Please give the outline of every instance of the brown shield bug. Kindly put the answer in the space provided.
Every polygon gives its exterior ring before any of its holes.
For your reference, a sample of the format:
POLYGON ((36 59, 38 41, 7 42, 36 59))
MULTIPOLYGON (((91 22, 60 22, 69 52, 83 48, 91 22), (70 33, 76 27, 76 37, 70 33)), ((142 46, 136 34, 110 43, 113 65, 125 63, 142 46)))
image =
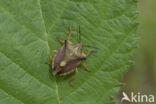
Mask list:
MULTIPOLYGON (((82 65, 83 64, 85 70, 89 72, 90 72, 84 61, 93 51, 94 53, 94 50, 90 50, 87 54, 85 54, 82 52, 82 48, 84 47, 83 43, 81 43, 80 26, 79 24, 79 42, 77 43, 72 43, 70 40, 72 30, 69 27, 69 32, 68 39, 66 40, 62 40, 58 39, 59 42, 64 44, 58 51, 54 50, 53 49, 53 54, 51 56, 51 60, 50 64, 52 65, 52 72, 54 76, 58 75, 59 76, 67 75, 73 72, 75 72, 74 76, 69 80, 69 84, 71 85, 72 79, 73 81, 76 76, 78 72, 77 68, 82 61, 82 65)), ((87 46, 90 47, 92 46, 87 46)), ((97 47, 92 47, 95 48, 97 47)))

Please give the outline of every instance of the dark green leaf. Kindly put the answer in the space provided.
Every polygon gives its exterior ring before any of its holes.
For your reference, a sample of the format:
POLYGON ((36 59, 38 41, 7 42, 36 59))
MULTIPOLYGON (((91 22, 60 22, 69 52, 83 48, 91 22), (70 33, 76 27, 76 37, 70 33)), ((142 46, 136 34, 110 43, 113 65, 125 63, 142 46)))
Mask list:
MULTIPOLYGON (((0 0, 0 104, 112 104, 115 97, 121 86, 120 80, 130 64, 131 64, 130 60, 133 51, 136 46, 136 39, 135 35, 136 33, 137 23, 134 21, 137 15, 136 8, 136 2, 133 0, 0 0), (58 49, 62 46, 58 43, 57 38, 63 39, 67 39, 68 33, 68 25, 73 29, 71 41, 76 42, 78 41, 78 25, 81 25, 82 42, 87 45, 91 45, 99 48, 99 51, 89 56, 86 62, 91 71, 90 73, 86 72, 82 66, 78 67, 79 73, 73 83, 72 88, 68 84, 68 80, 73 76, 61 77, 55 78, 52 74, 51 67, 45 64, 50 58, 51 50, 58 49)), ((89 49, 85 49, 86 53, 89 49)))

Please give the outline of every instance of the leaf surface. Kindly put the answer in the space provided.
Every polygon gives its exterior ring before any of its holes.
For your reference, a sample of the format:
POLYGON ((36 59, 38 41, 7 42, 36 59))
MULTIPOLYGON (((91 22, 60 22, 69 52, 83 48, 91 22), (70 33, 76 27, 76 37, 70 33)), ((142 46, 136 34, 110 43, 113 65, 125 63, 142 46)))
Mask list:
MULTIPOLYGON (((0 0, 0 104, 114 104, 114 99, 121 86, 120 80, 130 64, 131 64, 130 60, 133 51, 136 47, 136 33, 137 23, 134 21, 137 15, 136 8, 136 2, 133 0, 0 0), (68 76, 55 78, 52 74, 51 67, 45 64, 45 62, 50 61, 51 50, 58 50, 62 45, 58 43, 57 38, 63 39, 63 40, 67 39, 68 33, 68 26, 72 27, 72 32, 71 41, 75 43, 78 42, 78 25, 81 25, 82 42, 87 45, 91 45, 99 48, 99 51, 89 56, 86 62, 88 67, 91 72, 89 73, 85 71, 82 65, 78 66, 79 73, 73 82, 73 86, 71 88, 67 83, 73 74, 68 76)), ((85 52, 89 52, 90 48, 84 48, 85 52)))

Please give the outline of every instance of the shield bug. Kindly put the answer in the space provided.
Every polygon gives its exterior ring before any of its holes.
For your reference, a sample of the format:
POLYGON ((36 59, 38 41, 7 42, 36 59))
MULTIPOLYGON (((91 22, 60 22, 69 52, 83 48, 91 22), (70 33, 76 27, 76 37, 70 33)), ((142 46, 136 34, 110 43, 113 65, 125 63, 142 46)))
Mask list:
MULTIPOLYGON (((74 81, 74 79, 78 73, 78 69, 76 68, 80 65, 81 61, 83 65, 85 70, 89 72, 91 72, 88 69, 87 65, 85 64, 84 60, 86 60, 89 55, 96 50, 91 50, 86 54, 82 52, 84 50, 82 50, 84 46, 84 45, 81 41, 80 26, 79 24, 79 42, 77 43, 73 43, 70 41, 71 33, 72 31, 70 27, 67 29, 69 29, 69 33, 68 38, 67 40, 62 40, 58 39, 59 42, 64 44, 58 51, 54 50, 52 51, 53 53, 51 56, 51 60, 50 64, 52 65, 52 72, 54 76, 62 76, 67 75, 73 72, 75 72, 74 76, 69 80, 69 81, 70 86, 73 79, 74 81)), ((88 45, 88 46, 86 45, 88 47, 92 47, 88 45)), ((94 46, 93 48, 95 48, 94 46)))

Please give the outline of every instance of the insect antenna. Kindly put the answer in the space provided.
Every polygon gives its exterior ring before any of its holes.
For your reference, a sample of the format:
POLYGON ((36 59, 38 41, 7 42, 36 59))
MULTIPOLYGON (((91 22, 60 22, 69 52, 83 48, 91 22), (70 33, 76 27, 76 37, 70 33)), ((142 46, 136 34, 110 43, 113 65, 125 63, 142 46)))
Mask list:
POLYGON ((64 41, 65 46, 65 50, 66 49, 68 42, 67 40, 64 41))
POLYGON ((94 46, 88 45, 84 45, 84 47, 88 47, 98 49, 100 49, 94 46))
POLYGON ((79 42, 81 42, 81 34, 80 27, 80 23, 79 25, 79 42))

